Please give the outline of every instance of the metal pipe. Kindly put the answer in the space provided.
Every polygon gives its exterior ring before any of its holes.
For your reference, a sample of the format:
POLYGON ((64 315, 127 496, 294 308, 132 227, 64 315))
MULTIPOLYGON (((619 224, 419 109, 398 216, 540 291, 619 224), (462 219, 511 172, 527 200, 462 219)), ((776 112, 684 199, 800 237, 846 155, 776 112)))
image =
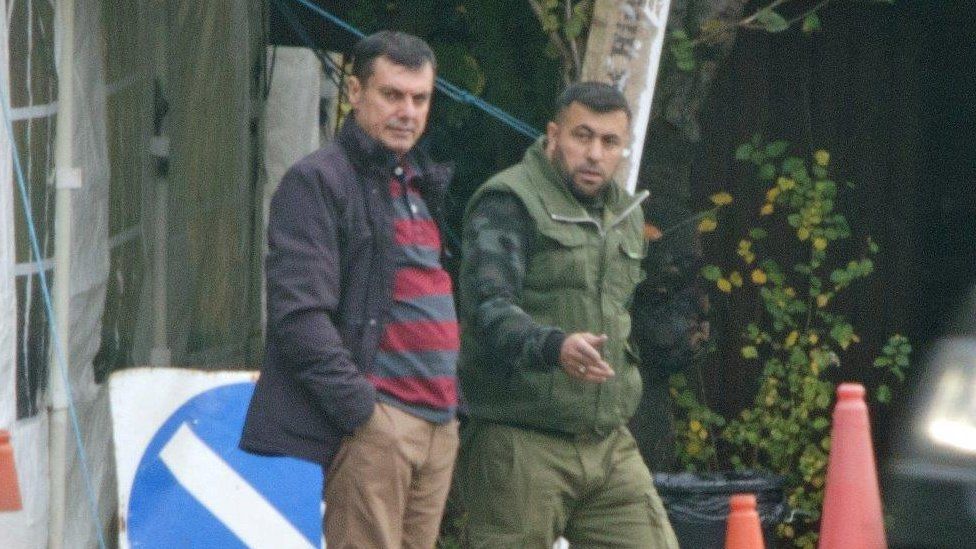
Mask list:
POLYGON ((55 169, 56 196, 55 201, 55 261, 53 291, 56 333, 52 335, 52 347, 48 370, 48 384, 50 400, 49 463, 50 498, 48 548, 55 549, 63 547, 64 543, 67 478, 67 450, 69 391, 64 379, 68 372, 62 372, 61 367, 69 368, 71 269, 73 187, 80 186, 80 173, 73 167, 74 100, 73 93, 74 39, 74 0, 61 0, 58 4, 58 22, 56 29, 61 30, 58 55, 58 100, 55 169))
POLYGON ((168 107, 166 103, 167 79, 167 46, 168 12, 163 5, 157 7, 155 17, 163 20, 154 19, 154 59, 155 63, 157 92, 154 96, 154 127, 149 150, 154 163, 153 172, 154 201, 152 260, 152 277, 153 315, 152 338, 153 344, 150 354, 150 364, 155 367, 166 367, 171 365, 171 353, 168 343, 167 263, 168 219, 168 167, 170 152, 169 139, 166 133, 166 122, 168 107))
POLYGON ((171 359, 167 336, 167 261, 167 243, 168 223, 167 214, 168 202, 166 178, 162 175, 157 175, 155 179, 155 203, 152 282, 153 308, 153 345, 150 358, 151 365, 155 367, 165 367, 170 365, 171 359))

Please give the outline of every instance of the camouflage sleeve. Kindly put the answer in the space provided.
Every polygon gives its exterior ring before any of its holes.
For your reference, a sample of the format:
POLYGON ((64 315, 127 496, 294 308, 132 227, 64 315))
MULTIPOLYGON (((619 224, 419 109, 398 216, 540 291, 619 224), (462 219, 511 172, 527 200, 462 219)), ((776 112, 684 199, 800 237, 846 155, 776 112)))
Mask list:
POLYGON ((460 277, 461 307, 469 328, 478 334, 485 349, 500 360, 491 362, 499 365, 520 364, 526 367, 544 369, 558 367, 559 351, 566 334, 557 327, 539 324, 520 307, 522 299, 527 260, 534 225, 527 211, 517 198, 507 193, 486 193, 473 208, 464 229, 462 249, 463 257, 460 277))

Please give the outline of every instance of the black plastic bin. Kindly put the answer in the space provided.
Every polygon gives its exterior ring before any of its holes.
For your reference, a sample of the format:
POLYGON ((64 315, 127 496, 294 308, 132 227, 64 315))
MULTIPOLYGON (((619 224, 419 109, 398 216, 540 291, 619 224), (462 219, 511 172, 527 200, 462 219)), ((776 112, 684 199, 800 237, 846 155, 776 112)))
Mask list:
POLYGON ((735 493, 753 493, 757 499, 757 510, 760 516, 766 548, 776 548, 774 526, 783 521, 787 514, 782 477, 763 472, 723 473, 703 475, 688 473, 660 473, 654 473, 655 486, 667 509, 671 523, 682 549, 723 549, 727 516, 729 512, 729 499, 735 493))

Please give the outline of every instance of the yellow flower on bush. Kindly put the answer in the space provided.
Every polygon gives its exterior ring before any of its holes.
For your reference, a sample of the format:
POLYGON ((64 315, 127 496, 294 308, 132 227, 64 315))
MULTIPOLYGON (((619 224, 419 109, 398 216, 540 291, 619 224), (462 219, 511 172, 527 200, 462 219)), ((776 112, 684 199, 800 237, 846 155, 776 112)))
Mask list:
POLYGON ((693 419, 689 422, 689 430, 692 432, 696 433, 703 428, 702 424, 697 420, 693 419))
POLYGON ((825 294, 821 294, 816 297, 816 303, 818 308, 823 308, 827 305, 829 301, 829 297, 825 294))
POLYGON ((735 287, 741 287, 743 283, 743 279, 741 275, 738 271, 732 271, 729 275, 729 282, 735 287))
POLYGON ((796 343, 798 339, 799 335, 798 331, 794 330, 787 335, 785 342, 785 346, 788 348, 793 347, 796 343))
POLYGON ((754 284, 758 285, 762 285, 766 283, 768 279, 766 274, 763 270, 759 269, 754 269, 751 273, 751 280, 754 284))
POLYGON ((701 233, 707 233, 715 230, 717 226, 717 222, 714 218, 710 217, 706 217, 701 220, 698 225, 698 231, 701 233))
POLYGON ((813 247, 817 250, 822 250, 826 249, 828 243, 826 238, 821 237, 817 237, 813 239, 813 247))
POLYGON ((810 230, 805 227, 800 227, 797 231, 797 237, 802 241, 807 240, 810 236, 810 230))
POLYGON ((710 201, 717 206, 723 206, 732 203, 733 197, 727 192, 723 191, 710 196, 710 201))
POLYGON ((818 335, 814 332, 811 332, 808 336, 808 340, 811 345, 815 345, 818 343, 819 339, 818 335))
POLYGON ((774 202, 776 198, 777 198, 781 191, 780 187, 773 187, 768 189, 766 195, 766 202, 774 202))
POLYGON ((751 250, 752 241, 745 239, 739 241, 737 253, 747 264, 751 264, 755 259, 755 254, 751 250))
POLYGON ((760 215, 763 216, 769 215, 773 213, 774 209, 772 204, 770 203, 766 203, 761 207, 760 211, 760 215))
POLYGON ((796 296, 796 292, 794 288, 792 287, 786 287, 784 291, 785 295, 786 295, 791 298, 795 298, 796 296))
POLYGON ((777 187, 783 191, 787 191, 792 189, 796 187, 796 182, 792 179, 785 177, 779 177, 777 180, 777 187))
POLYGON ((724 278, 719 278, 716 282, 718 289, 725 293, 730 293, 732 289, 732 284, 728 279, 724 278))
POLYGON ((827 166, 829 162, 830 158, 830 154, 825 150, 821 149, 814 152, 814 158, 816 163, 822 166, 827 166))

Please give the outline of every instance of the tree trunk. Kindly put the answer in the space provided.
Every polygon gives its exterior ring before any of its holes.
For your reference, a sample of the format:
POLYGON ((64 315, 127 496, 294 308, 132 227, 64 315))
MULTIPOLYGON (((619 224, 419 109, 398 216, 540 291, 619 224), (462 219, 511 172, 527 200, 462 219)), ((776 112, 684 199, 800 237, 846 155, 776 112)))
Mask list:
POLYGON ((679 70, 669 54, 661 64, 637 187, 650 189, 652 196, 645 204, 646 221, 667 232, 661 241, 651 242, 645 267, 648 277, 635 294, 633 331, 642 353, 644 388, 641 404, 630 425, 644 459, 653 471, 674 471, 677 467, 673 421, 674 411, 668 385, 668 374, 677 371, 687 371, 707 329, 706 319, 707 305, 703 292, 696 284, 701 255, 694 223, 669 231, 691 215, 691 176, 693 163, 699 158, 701 135, 698 116, 720 65, 730 52, 735 38, 736 22, 741 19, 746 0, 707 1, 703 0, 672 0, 667 28, 669 33, 680 29, 695 37, 704 22, 712 20, 730 31, 705 46, 698 46, 696 70, 690 72, 679 70))
POLYGON ((661 65, 641 167, 639 187, 650 189, 653 198, 660 197, 678 202, 681 206, 690 207, 690 176, 693 162, 698 155, 701 133, 698 117, 703 103, 709 93, 719 67, 731 51, 736 35, 736 24, 742 17, 747 0, 672 0, 667 27, 669 36, 675 30, 684 30, 693 38, 706 21, 715 21, 730 30, 712 43, 700 45, 696 49, 696 67, 691 73, 678 69, 670 55, 661 65))

